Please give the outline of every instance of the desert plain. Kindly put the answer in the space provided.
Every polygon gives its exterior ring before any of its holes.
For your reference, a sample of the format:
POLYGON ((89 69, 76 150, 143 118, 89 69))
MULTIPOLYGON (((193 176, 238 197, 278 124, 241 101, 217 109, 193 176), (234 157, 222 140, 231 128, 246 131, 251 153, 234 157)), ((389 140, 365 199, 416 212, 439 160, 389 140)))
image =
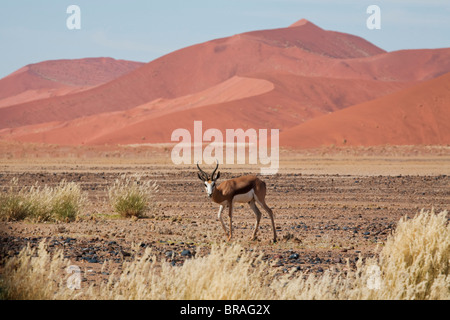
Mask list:
MULTIPOLYGON (((133 259, 150 246, 160 261, 167 261, 174 267, 181 266, 188 259, 209 254, 212 245, 228 242, 217 217, 218 205, 211 202, 197 176, 195 166, 172 164, 167 147, 65 147, 4 143, 0 163, 0 184, 4 193, 14 177, 23 186, 41 185, 55 186, 63 179, 77 183, 88 193, 89 203, 74 222, 2 221, 0 229, 0 258, 3 263, 26 246, 37 247, 43 240, 51 252, 62 248, 65 258, 82 271, 82 288, 104 281, 114 272, 120 272, 123 262, 133 259), (142 179, 155 181, 160 188, 154 199, 155 207, 140 219, 123 218, 114 212, 108 201, 107 190, 119 176, 141 174, 142 179), (22 153, 24 147, 34 152, 22 153)), ((377 256, 402 216, 414 217, 422 209, 439 212, 450 207, 450 148, 443 146, 385 146, 374 147, 337 148, 331 147, 299 151, 282 148, 280 152, 280 169, 276 175, 259 176, 267 183, 266 202, 274 211, 278 241, 273 244, 270 220, 264 210, 256 241, 250 240, 255 221, 254 214, 247 205, 237 205, 233 215, 234 238, 228 244, 238 243, 246 250, 263 254, 263 259, 269 261, 279 274, 294 272, 319 275, 328 270, 338 273, 354 268, 358 260, 377 256)), ((259 167, 250 165, 226 165, 220 166, 221 176, 219 181, 244 174, 259 174, 259 167)))

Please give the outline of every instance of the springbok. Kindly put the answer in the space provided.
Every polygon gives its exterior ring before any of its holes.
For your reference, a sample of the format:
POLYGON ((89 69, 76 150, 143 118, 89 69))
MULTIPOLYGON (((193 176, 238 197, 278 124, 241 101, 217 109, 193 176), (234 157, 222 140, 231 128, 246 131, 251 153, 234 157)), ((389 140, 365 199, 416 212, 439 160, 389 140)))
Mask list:
POLYGON ((257 177, 252 175, 246 175, 224 181, 220 185, 216 187, 216 182, 220 176, 220 171, 216 174, 219 164, 219 162, 210 176, 201 169, 197 162, 197 168, 199 169, 198 178, 204 182, 206 191, 209 197, 216 203, 220 205, 218 217, 227 236, 229 242, 232 237, 232 221, 233 207, 234 203, 248 203, 250 207, 256 215, 256 222, 254 231, 251 240, 255 240, 262 214, 255 204, 258 203, 269 214, 271 221, 273 233, 273 241, 276 242, 277 240, 276 230, 272 211, 265 202, 266 190, 266 183, 257 177), (228 231, 222 218, 222 214, 223 210, 227 205, 229 209, 230 230, 228 231))

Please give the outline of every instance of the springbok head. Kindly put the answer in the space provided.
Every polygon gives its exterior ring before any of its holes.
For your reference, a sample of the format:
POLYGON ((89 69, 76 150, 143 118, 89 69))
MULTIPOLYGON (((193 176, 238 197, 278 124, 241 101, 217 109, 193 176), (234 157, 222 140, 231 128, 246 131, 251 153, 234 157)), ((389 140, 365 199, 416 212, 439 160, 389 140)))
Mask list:
POLYGON ((217 179, 220 177, 220 171, 216 174, 219 164, 217 160, 217 164, 211 175, 209 175, 199 167, 198 163, 197 162, 197 167, 199 170, 198 175, 199 179, 203 181, 204 182, 206 191, 209 197, 211 197, 214 191, 217 179))

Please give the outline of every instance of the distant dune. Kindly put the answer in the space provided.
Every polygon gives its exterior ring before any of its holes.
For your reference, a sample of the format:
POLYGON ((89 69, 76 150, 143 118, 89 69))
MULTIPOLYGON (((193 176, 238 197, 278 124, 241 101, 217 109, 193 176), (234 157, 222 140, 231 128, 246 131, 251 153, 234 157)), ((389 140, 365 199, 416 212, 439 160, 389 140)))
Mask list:
POLYGON ((0 139, 68 145, 95 144, 125 144, 170 142, 172 130, 179 128, 192 129, 194 120, 203 120, 204 129, 251 128, 280 129, 281 144, 293 147, 310 147, 331 144, 348 145, 448 143, 448 127, 438 121, 439 125, 431 126, 436 112, 445 112, 444 93, 436 93, 437 101, 429 97, 434 86, 445 85, 446 73, 450 72, 450 48, 387 52, 357 36, 323 29, 303 18, 287 28, 254 31, 193 45, 176 51, 145 64, 104 58, 75 60, 60 60, 27 66, 0 80, 0 139), (414 107, 415 99, 408 98, 408 94, 416 94, 416 90, 429 99, 419 108, 414 107), (380 134, 380 130, 368 130, 372 124, 384 129, 385 133, 380 134), (395 121, 389 117, 387 109, 392 110, 395 121), (412 134, 411 130, 424 132, 412 134))
POLYGON ((110 81, 119 77, 143 65, 144 63, 121 60, 117 60, 110 58, 85 58, 87 59, 67 60, 52 60, 28 65, 16 71, 4 78, 0 80, 0 108, 31 101, 43 99, 56 96, 60 96, 85 90, 110 81))

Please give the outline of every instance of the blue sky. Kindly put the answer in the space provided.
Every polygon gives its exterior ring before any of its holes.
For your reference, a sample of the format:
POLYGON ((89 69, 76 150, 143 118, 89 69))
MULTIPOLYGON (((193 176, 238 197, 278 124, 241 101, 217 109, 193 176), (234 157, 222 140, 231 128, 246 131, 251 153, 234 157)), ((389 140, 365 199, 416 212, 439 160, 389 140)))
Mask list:
POLYGON ((13 1, 2 1, 0 5, 0 35, 1 51, 0 78, 28 64, 53 59, 71 59, 89 57, 109 57, 146 62, 175 50, 194 44, 247 31, 285 27, 304 17, 324 29, 351 33, 362 37, 388 51, 404 49, 450 47, 450 1, 446 0, 344 0, 340 1, 332 0, 167 0, 163 1, 117 0, 17 0, 13 1), (74 4, 81 8, 81 30, 70 30, 66 27, 67 7, 74 4), (374 4, 381 8, 381 30, 369 30, 366 26, 366 21, 369 16, 366 12, 367 7, 374 4))

